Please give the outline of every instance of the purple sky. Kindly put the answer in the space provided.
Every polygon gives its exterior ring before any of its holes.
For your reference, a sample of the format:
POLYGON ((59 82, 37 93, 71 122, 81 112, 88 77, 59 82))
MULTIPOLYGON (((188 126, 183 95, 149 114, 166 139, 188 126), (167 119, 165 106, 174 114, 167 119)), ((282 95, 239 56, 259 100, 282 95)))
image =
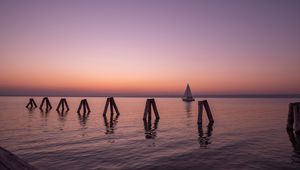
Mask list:
POLYGON ((300 1, 296 0, 225 0, 213 1, 183 0, 179 1, 173 0, 99 1, 85 0, 79 1, 73 0, 67 1, 59 0, 40 1, 9 0, 0 2, 0 95, 22 95, 27 94, 60 95, 179 95, 183 93, 186 83, 190 83, 193 93, 200 94, 300 94, 300 1))

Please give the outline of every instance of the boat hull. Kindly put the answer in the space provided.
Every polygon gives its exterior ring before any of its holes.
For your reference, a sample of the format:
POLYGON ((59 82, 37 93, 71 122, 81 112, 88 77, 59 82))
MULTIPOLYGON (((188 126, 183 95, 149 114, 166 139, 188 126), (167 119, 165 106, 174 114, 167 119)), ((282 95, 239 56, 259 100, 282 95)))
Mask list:
POLYGON ((195 99, 193 98, 182 98, 183 101, 190 102, 195 101, 195 99))

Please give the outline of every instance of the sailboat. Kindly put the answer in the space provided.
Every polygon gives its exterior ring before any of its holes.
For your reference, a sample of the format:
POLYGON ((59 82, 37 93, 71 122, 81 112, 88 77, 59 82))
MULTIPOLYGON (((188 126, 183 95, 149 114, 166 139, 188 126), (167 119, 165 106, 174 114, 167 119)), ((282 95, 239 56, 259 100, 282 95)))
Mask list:
POLYGON ((192 95, 192 93, 189 85, 188 83, 183 97, 182 98, 183 101, 190 102, 195 100, 192 95))

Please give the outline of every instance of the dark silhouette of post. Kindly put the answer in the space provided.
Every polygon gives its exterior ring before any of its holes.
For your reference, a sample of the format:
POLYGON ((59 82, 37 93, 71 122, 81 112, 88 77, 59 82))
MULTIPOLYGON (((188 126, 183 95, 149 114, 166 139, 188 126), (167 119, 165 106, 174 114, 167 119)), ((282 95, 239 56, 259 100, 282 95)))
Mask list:
POLYGON ((202 124, 203 107, 203 105, 206 111, 207 115, 208 118, 210 123, 213 123, 214 121, 211 111, 210 107, 207 100, 202 100, 204 101, 198 101, 198 124, 202 124))
POLYGON ((33 98, 31 98, 30 97, 29 102, 26 106, 26 108, 28 108, 30 110, 34 108, 37 108, 37 105, 33 98))
POLYGON ((65 109, 66 106, 66 112, 70 111, 69 110, 69 107, 65 98, 62 98, 59 103, 56 110, 58 111, 56 112, 62 112, 63 113, 65 109), (61 111, 60 109, 61 107, 61 111))
POLYGON ((52 107, 48 98, 49 97, 44 97, 41 104, 39 108, 40 108, 41 111, 43 111, 43 109, 44 103, 46 106, 45 112, 46 111, 47 112, 52 109, 52 107))
POLYGON ((118 117, 120 114, 119 110, 118 110, 117 106, 113 97, 108 97, 110 98, 107 98, 103 114, 103 116, 107 116, 106 115, 108 108, 109 104, 110 105, 111 119, 113 119, 114 111, 115 110, 117 114, 118 117))
POLYGON ((295 126, 295 131, 298 132, 300 132, 300 102, 295 102, 297 103, 290 103, 289 106, 288 116, 287 125, 287 130, 293 130, 295 126))
POLYGON ((83 109, 83 114, 92 112, 90 110, 90 108, 86 99, 82 99, 84 100, 81 100, 79 107, 77 111, 78 114, 80 114, 82 109, 83 109))
POLYGON ((147 99, 144 112, 143 120, 146 120, 148 115, 148 120, 151 120, 151 115, 152 117, 151 112, 151 105, 155 114, 156 119, 160 119, 157 107, 155 101, 155 99, 151 98, 153 99, 147 99))

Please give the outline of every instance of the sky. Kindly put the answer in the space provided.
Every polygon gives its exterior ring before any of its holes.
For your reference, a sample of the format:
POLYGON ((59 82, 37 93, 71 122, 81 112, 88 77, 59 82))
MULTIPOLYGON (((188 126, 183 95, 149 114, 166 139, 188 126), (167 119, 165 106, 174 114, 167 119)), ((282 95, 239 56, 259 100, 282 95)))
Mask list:
POLYGON ((215 95, 234 94, 300 94, 300 1, 295 0, 162 0, 59 0, 40 1, 25 0, 0 0, 0 95, 88 95, 97 96, 114 95, 118 96, 161 95, 182 95, 188 82, 194 95, 209 94, 215 95))

